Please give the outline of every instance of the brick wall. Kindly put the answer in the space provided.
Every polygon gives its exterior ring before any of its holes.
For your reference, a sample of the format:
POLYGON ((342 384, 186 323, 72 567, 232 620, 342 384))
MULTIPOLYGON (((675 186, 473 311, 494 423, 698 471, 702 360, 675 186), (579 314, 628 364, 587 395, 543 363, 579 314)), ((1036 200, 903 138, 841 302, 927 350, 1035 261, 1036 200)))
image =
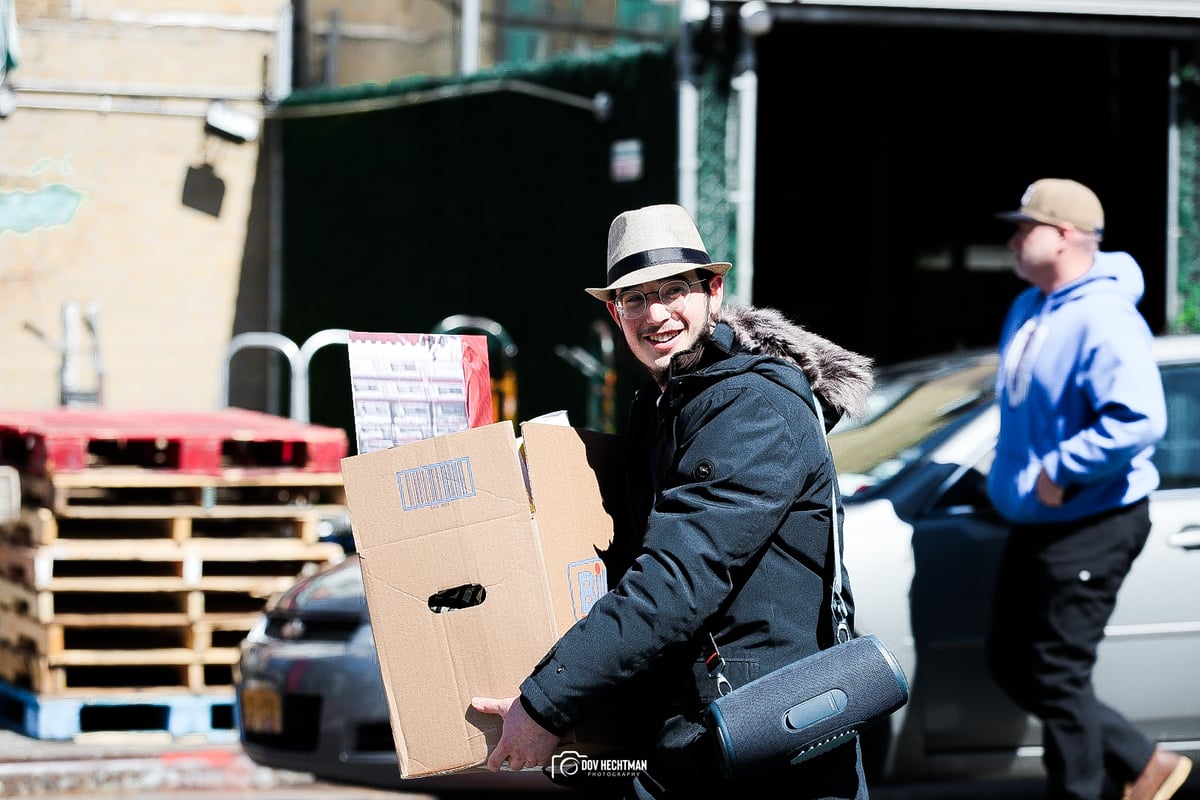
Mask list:
MULTIPOLYGON (((265 186, 257 184, 259 141, 238 145, 205 135, 203 118, 213 98, 226 98, 237 109, 261 117, 264 59, 273 62, 280 0, 183 2, 120 0, 17 0, 21 62, 9 77, 18 98, 15 112, 0 122, 0 404, 0 408, 43 408, 58 405, 64 306, 96 304, 99 311, 98 342, 104 366, 104 404, 115 408, 210 409, 218 403, 219 375, 236 319, 251 330, 265 326, 265 249, 252 247, 251 220, 260 218, 265 186), (42 331, 48 342, 31 333, 27 325, 42 331)), ((79 387, 94 389, 91 336, 80 329, 79 387)))
MULTIPOLYGON (((22 62, 8 77, 19 103, 14 113, 0 120, 0 408, 48 408, 59 404, 65 305, 97 305, 104 405, 119 409, 204 410, 224 402, 221 379, 234 334, 271 329, 270 125, 251 143, 236 144, 204 135, 204 116, 214 98, 259 118, 264 113, 262 95, 290 65, 276 63, 287 0, 16 0, 22 62)), ((450 74, 458 70, 459 22, 441 0, 309 0, 309 79, 333 83, 385 82, 417 73, 450 74), (326 76, 325 59, 336 11, 336 69, 326 76)), ((230 365, 229 399, 234 404, 286 414, 272 387, 272 368, 287 366, 273 351, 239 352, 230 365)), ((484 0, 479 66, 493 64, 497 40, 494 0, 484 0)), ((92 337, 79 329, 77 388, 93 390, 92 337)), ((614 0, 588 0, 589 20, 611 22, 614 0)), ((581 39, 560 34, 562 49, 579 47, 581 39)), ((612 43, 602 34, 591 46, 612 43)), ((286 368, 274 378, 286 386, 286 368)))

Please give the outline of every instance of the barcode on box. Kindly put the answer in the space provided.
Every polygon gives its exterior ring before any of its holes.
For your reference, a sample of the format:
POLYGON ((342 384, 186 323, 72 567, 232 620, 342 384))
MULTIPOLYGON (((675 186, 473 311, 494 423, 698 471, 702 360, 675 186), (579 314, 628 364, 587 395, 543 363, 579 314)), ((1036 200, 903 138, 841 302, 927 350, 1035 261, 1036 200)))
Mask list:
POLYGON ((396 476, 404 511, 443 504, 473 496, 476 492, 468 456, 397 472, 396 476))

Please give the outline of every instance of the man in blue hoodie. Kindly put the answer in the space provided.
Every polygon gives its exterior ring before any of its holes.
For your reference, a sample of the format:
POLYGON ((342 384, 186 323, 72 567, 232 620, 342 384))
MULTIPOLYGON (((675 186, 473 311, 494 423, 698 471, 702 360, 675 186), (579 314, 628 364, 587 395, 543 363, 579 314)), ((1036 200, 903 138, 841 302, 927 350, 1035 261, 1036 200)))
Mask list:
POLYGON ((1078 181, 1040 179, 1027 188, 1018 210, 996 215, 1017 225, 1008 243, 1014 254, 1016 273, 1031 285, 1014 300, 1002 328, 997 388, 1002 420, 995 459, 989 475, 989 493, 999 512, 1014 525, 997 574, 993 622, 988 644, 989 664, 998 683, 1016 703, 1042 721, 1048 796, 1054 800, 1099 800, 1107 780, 1124 789, 1123 800, 1168 800, 1189 775, 1191 760, 1162 749, 1094 694, 1092 675, 1100 643, 1123 581, 1150 534, 1149 497, 1160 481, 1151 456, 1167 425, 1161 377, 1151 350, 1152 334, 1137 308, 1145 287, 1140 268, 1130 254, 1099 250, 1104 221, 1100 200, 1078 181))

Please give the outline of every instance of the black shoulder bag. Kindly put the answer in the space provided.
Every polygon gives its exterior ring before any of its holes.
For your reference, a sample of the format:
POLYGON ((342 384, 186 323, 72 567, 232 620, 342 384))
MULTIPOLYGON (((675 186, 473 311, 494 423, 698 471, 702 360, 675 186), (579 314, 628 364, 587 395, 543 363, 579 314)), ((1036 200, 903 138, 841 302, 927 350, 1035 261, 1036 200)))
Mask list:
MULTIPOLYGON (((708 661, 710 675, 717 681, 721 695, 708 705, 708 724, 715 734, 724 773, 731 778, 796 764, 848 742, 866 728, 885 719, 908 701, 909 684, 895 656, 873 635, 853 637, 848 622, 848 610, 842 595, 841 537, 838 521, 838 494, 835 479, 830 502, 833 555, 832 602, 835 645, 734 689, 723 674, 724 662, 710 633, 713 649, 708 661)), ((813 398, 822 432, 825 428, 819 399, 813 398)))

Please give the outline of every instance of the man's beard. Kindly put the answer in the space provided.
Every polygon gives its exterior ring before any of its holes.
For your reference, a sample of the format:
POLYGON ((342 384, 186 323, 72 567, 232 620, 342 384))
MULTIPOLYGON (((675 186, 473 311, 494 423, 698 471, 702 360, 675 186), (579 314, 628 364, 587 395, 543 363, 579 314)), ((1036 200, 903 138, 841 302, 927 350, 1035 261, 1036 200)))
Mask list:
POLYGON ((719 318, 717 312, 711 306, 711 296, 706 295, 705 304, 705 317, 708 321, 706 329, 701 333, 690 347, 674 355, 671 359, 666 369, 659 371, 655 378, 662 385, 669 374, 685 374, 693 371, 698 368, 702 360, 705 346, 713 331, 719 318))
POLYGON ((705 294, 705 312, 704 316, 707 320, 707 327, 690 347, 675 354, 664 368, 650 368, 650 378, 663 389, 670 375, 690 372, 696 368, 700 362, 703 354, 705 341, 710 337, 719 319, 719 310, 712 307, 712 296, 705 294))

